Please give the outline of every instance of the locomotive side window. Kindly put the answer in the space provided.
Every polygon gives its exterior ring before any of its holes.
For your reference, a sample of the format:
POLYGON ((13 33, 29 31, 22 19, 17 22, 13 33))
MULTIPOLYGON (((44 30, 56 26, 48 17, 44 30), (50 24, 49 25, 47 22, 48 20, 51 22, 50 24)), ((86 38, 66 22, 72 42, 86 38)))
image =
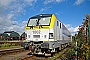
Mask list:
POLYGON ((57 20, 57 27, 59 25, 57 20))
POLYGON ((60 30, 61 28, 61 22, 60 24, 60 30))

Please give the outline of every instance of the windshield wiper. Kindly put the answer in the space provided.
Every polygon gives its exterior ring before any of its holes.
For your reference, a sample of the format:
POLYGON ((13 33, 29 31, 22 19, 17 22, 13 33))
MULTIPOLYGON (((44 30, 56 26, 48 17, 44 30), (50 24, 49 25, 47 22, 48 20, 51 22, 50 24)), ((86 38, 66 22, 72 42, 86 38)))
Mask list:
POLYGON ((39 21, 40 21, 41 18, 40 17, 37 21, 36 19, 36 24, 37 22, 36 26, 39 26, 39 30, 41 26, 42 29, 43 28, 39 21))
POLYGON ((34 26, 33 25, 37 22, 35 21, 32 25, 31 27, 30 25, 30 30, 32 27, 32 30, 34 26))

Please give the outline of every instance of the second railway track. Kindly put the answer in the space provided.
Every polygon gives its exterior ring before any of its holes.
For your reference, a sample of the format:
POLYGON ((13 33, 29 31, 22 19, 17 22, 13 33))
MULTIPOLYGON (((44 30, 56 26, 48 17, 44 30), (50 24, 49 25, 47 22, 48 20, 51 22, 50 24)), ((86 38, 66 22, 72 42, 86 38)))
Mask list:
POLYGON ((7 49, 0 50, 0 56, 7 55, 19 52, 23 52, 24 50, 22 47, 21 48, 17 48, 7 49))

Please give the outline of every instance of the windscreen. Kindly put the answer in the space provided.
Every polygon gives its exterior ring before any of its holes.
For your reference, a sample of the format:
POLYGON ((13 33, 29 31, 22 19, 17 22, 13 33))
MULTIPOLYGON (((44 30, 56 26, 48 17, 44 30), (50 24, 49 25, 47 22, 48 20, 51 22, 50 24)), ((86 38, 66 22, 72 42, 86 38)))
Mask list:
POLYGON ((37 22, 39 18, 39 25, 46 26, 50 25, 50 21, 51 17, 39 17, 41 18, 35 17, 37 18, 31 18, 28 23, 28 26, 37 26, 37 22))

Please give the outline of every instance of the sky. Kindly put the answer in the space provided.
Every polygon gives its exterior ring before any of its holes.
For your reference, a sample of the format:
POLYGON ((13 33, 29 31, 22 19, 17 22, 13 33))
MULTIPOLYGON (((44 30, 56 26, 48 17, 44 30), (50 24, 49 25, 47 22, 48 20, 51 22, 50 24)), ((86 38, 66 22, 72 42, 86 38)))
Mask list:
POLYGON ((20 34, 21 34, 25 31, 25 27, 27 22, 29 18, 35 15, 40 14, 55 14, 60 21, 62 21, 62 22, 68 29, 72 34, 73 36, 76 32, 77 34, 78 29, 78 25, 79 27, 82 23, 84 18, 85 18, 85 14, 89 14, 90 16, 90 0, 0 0, 0 33, 2 33, 6 31, 15 31, 19 33, 20 34))

